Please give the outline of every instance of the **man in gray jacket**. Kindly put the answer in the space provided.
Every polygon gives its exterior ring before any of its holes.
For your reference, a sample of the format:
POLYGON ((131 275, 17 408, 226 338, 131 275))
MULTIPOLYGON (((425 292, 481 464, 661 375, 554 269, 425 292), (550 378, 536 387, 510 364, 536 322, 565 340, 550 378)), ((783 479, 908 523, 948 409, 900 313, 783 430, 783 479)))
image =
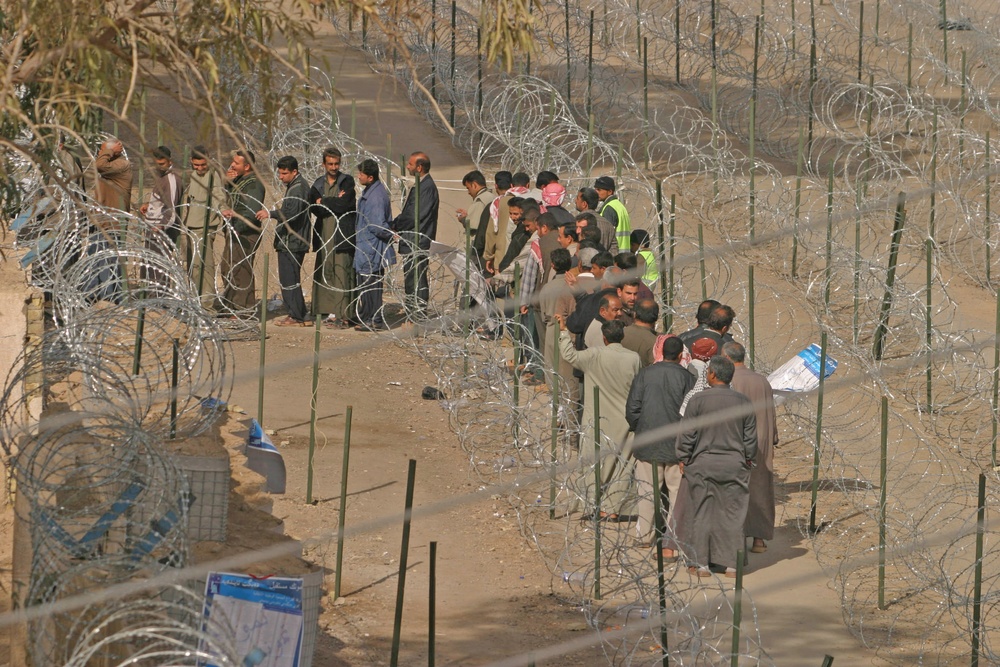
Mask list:
POLYGON ((726 567, 726 576, 736 577, 737 552, 744 548, 744 524, 748 508, 750 471, 758 448, 755 412, 750 399, 729 387, 735 372, 733 361, 723 356, 714 356, 709 362, 706 373, 709 388, 695 395, 687 406, 682 424, 684 428, 677 441, 677 453, 689 490, 690 509, 683 530, 684 539, 690 546, 689 561, 698 564, 689 567, 689 571, 700 576, 710 576, 709 566, 713 564, 726 567))
MULTIPOLYGON (((636 524, 637 536, 641 544, 653 545, 654 511, 654 493, 661 493, 666 487, 669 509, 664 526, 673 534, 673 511, 677 501, 681 474, 676 448, 676 434, 658 435, 657 431, 681 420, 680 410, 684 397, 695 384, 695 377, 681 365, 680 360, 684 347, 680 339, 675 336, 664 340, 662 345, 663 361, 644 367, 633 380, 626 403, 626 419, 635 436, 632 453, 636 461, 635 476, 639 500, 637 504, 638 519, 636 524), (656 470, 656 489, 653 482, 654 466, 656 470)), ((664 558, 674 559, 678 556, 673 549, 664 549, 664 558)))
POLYGON ((287 187, 280 207, 272 211, 262 210, 255 215, 262 222, 270 217, 276 222, 274 245, 277 252, 279 280, 281 285, 282 298, 289 315, 275 322, 276 326, 310 326, 301 286, 301 267, 306 253, 310 248, 311 233, 308 214, 309 206, 308 200, 309 186, 299 172, 297 158, 286 156, 279 159, 277 163, 278 178, 287 187))

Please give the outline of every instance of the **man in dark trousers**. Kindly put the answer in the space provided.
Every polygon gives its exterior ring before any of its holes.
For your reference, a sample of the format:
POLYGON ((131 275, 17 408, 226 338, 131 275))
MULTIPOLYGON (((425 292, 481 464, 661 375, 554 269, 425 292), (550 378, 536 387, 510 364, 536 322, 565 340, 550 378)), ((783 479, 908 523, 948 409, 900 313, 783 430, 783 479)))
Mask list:
MULTIPOLYGON (((658 436, 654 433, 681 420, 680 410, 684 397, 694 386, 696 378, 679 363, 684 347, 678 337, 665 338, 662 345, 663 361, 643 368, 633 380, 626 403, 626 418, 635 436, 632 453, 636 460, 635 475, 638 496, 637 511, 636 536, 641 544, 653 546, 654 510, 654 494, 667 490, 669 512, 666 518, 666 529, 673 534, 673 509, 676 504, 681 480, 681 473, 676 447, 676 434, 658 436), (655 465, 657 473, 657 489, 653 484, 653 469, 655 465)), ((664 557, 674 559, 678 556, 674 549, 664 549, 664 557)))
POLYGON ((324 175, 315 180, 309 193, 309 200, 315 220, 313 236, 313 246, 317 253, 312 302, 313 315, 326 315, 324 325, 330 328, 346 328, 350 326, 354 278, 353 260, 355 244, 356 193, 354 177, 341 171, 342 153, 332 146, 323 151, 324 175))
POLYGON ((430 175, 431 161, 425 153, 417 151, 410 155, 407 164, 407 172, 418 182, 410 189, 401 212, 392 222, 391 228, 399 235, 399 253, 406 256, 403 263, 406 308, 409 316, 425 316, 429 298, 428 257, 431 241, 435 240, 438 221, 439 197, 437 187, 430 175))
POLYGON ((299 172, 297 158, 286 156, 279 159, 277 163, 278 179, 287 187, 280 207, 272 211, 262 210, 257 213, 256 218, 262 222, 269 218, 276 221, 274 244, 277 254, 279 279, 284 304, 288 312, 286 317, 275 322, 276 326, 309 326, 310 324, 301 287, 301 266, 311 241, 309 232, 308 201, 309 186, 299 172))
POLYGON ((749 481, 752 464, 757 452, 757 434, 755 413, 750 399, 729 387, 735 371, 733 362, 724 356, 714 356, 708 363, 706 377, 709 388, 694 395, 687 405, 681 425, 684 429, 677 439, 677 456, 689 488, 686 525, 683 534, 689 545, 690 573, 705 577, 710 576, 709 565, 723 566, 727 577, 736 577, 737 552, 744 548, 743 534, 749 498, 749 481))

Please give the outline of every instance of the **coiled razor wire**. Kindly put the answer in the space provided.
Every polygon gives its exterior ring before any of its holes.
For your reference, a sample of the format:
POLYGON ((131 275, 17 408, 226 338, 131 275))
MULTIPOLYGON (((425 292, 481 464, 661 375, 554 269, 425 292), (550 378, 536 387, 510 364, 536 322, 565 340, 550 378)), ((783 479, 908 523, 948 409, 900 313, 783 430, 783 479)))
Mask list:
MULTIPOLYGON (((942 32, 937 6, 914 1, 881 8, 878 34, 862 34, 859 75, 856 4, 839 2, 819 9, 815 39, 806 9, 780 5, 761 21, 756 86, 752 66, 757 4, 702 2, 656 12, 617 0, 598 12, 592 51, 588 8, 551 2, 535 6, 540 49, 508 76, 489 71, 476 56, 475 8, 462 6, 451 57, 447 9, 394 23, 412 58, 407 68, 384 35, 356 30, 345 37, 365 50, 374 69, 398 77, 433 124, 441 121, 412 76, 433 93, 456 131, 455 140, 479 164, 558 172, 568 184, 588 184, 595 171, 616 174, 635 223, 659 240, 651 174, 676 201, 673 300, 664 306, 679 328, 705 293, 736 306, 741 318, 748 316, 748 266, 764 267, 754 295, 756 329, 769 337, 753 361, 765 373, 823 334, 841 369, 827 390, 821 430, 812 394, 783 404, 786 511, 801 521, 809 509, 795 492, 809 487, 814 446, 821 448, 818 523, 827 527, 812 538, 815 552, 840 587, 846 624, 890 662, 936 661, 945 665, 967 652, 972 615, 970 572, 975 473, 991 467, 993 334, 965 316, 958 304, 993 301, 997 228, 986 203, 997 161, 985 131, 995 123, 996 24, 992 15, 966 3, 949 9, 976 29, 942 32), (877 546, 876 402, 885 394, 893 399, 889 476, 887 610, 876 609, 871 555, 877 546), (888 316, 884 360, 871 352, 887 283, 896 192, 909 192, 888 316), (750 102, 757 93, 751 155, 750 102), (956 101, 941 104, 942 91, 956 101)), ((510 347, 474 337, 461 298, 461 281, 432 262, 432 323, 411 345, 436 369, 453 425, 482 481, 527 479, 551 463, 551 393, 512 385, 506 363, 510 347)), ((582 602, 595 629, 643 621, 657 594, 649 552, 635 550, 627 522, 607 525, 601 536, 603 600, 593 602, 593 524, 566 510, 590 500, 574 481, 592 475, 586 462, 558 478, 556 505, 550 505, 548 483, 526 482, 510 498, 524 529, 553 573, 553 587, 564 599, 582 602)), ((671 571, 669 656, 680 664, 726 662, 731 615, 717 585, 691 587, 679 569, 671 571)), ((333 106, 313 89, 272 146, 265 130, 246 128, 247 144, 317 162, 323 137, 360 159, 365 150, 333 125, 333 106)), ((658 627, 605 643, 611 664, 658 662, 658 627)), ((985 559, 983 657, 995 662, 995 560, 985 559)), ((574 424, 565 407, 556 406, 558 464, 576 463, 572 439, 588 426, 574 424)), ((768 664, 755 619, 740 659, 768 664)), ((402 302, 398 267, 386 277, 388 302, 402 302)), ((403 196, 402 183, 390 180, 394 196, 403 196)), ((656 242, 654 252, 664 258, 670 250, 656 242)), ((399 168, 382 158, 387 174, 399 168)))
MULTIPOLYGON (((192 498, 184 476, 164 444, 198 437, 213 425, 231 390, 231 350, 217 320, 206 312, 172 242, 164 233, 125 213, 108 210, 82 198, 78 192, 35 182, 24 199, 13 249, 29 271, 29 281, 50 297, 54 322, 38 339, 30 340, 8 376, 0 406, 1 445, 17 491, 16 513, 29 531, 31 555, 27 579, 14 594, 23 607, 48 604, 92 590, 147 577, 168 568, 183 567, 188 557, 186 522, 192 498)), ((114 664, 157 664, 199 656, 220 664, 236 664, 234 631, 217 622, 203 630, 201 596, 164 591, 162 599, 94 603, 77 612, 55 614, 30 623, 28 653, 35 664, 88 664, 96 654, 114 664)))
MULTIPOLYGON (((543 3, 535 8, 541 48, 516 74, 478 73, 474 20, 456 21, 456 58, 451 57, 449 17, 443 3, 433 21, 438 39, 429 40, 429 15, 399 27, 419 72, 456 129, 455 140, 478 164, 557 171, 568 182, 586 182, 592 167, 620 169, 622 180, 644 184, 624 192, 635 223, 657 237, 647 169, 667 169, 662 191, 676 194, 675 289, 669 312, 685 319, 700 299, 700 260, 709 262, 705 291, 748 316, 747 266, 767 269, 755 290, 756 330, 766 332, 767 344, 757 348, 756 368, 766 373, 826 332, 830 355, 840 361, 839 384, 828 385, 819 444, 814 395, 784 403, 781 459, 787 467, 785 512, 803 524, 815 445, 821 450, 818 522, 826 528, 812 538, 817 555, 840 587, 846 624, 891 663, 966 660, 972 625, 971 571, 976 472, 990 469, 994 333, 967 318, 958 304, 994 303, 992 270, 998 230, 985 202, 997 164, 985 132, 995 120, 993 85, 998 38, 995 17, 973 5, 952 3, 950 14, 974 26, 972 32, 942 31, 939 4, 910 2, 881 7, 877 35, 865 23, 858 75, 858 5, 838 2, 818 10, 816 40, 801 2, 794 22, 785 4, 761 21, 756 89, 751 85, 756 4, 716 3, 714 51, 708 1, 654 12, 616 1, 597 19, 592 62, 589 57, 588 11, 574 3, 543 3), (878 547, 878 400, 891 397, 886 611, 876 608, 873 552, 878 547), (876 359, 871 350, 885 294, 896 196, 908 192, 885 342, 886 358, 876 359), (751 92, 757 93, 753 160, 748 151, 751 92), (648 51, 648 85, 642 86, 643 40, 648 51), (949 105, 937 101, 942 87, 955 97, 949 105), (695 226, 705 229, 706 244, 695 241, 695 226), (568 42, 558 29, 568 11, 568 42), (559 128, 539 141, 538 127, 559 128), (589 113, 599 119, 591 134, 589 113), (941 48, 950 39, 948 62, 941 48)), ((453 343, 465 313, 458 314, 416 347, 438 372, 455 429, 483 482, 535 473, 549 462, 551 395, 520 386, 517 402, 503 361, 508 349, 467 337, 460 352, 453 343)), ((578 603, 591 593, 593 537, 579 520, 550 521, 547 484, 535 484, 510 497, 525 531, 578 603)), ((595 625, 654 599, 651 563, 635 556, 621 530, 610 524, 602 534, 602 567, 609 589, 635 607, 587 602, 588 617, 595 625)), ((365 50, 374 69, 409 81, 411 71, 391 62, 386 37, 338 24, 347 39, 365 50)), ((574 459, 565 410, 557 410, 559 464, 574 459)), ((647 662, 623 643, 608 647, 612 665, 647 662)), ((994 558, 984 560, 984 610, 993 609, 994 558)), ((995 625, 985 611, 981 649, 993 659, 995 625)), ((556 508, 585 499, 560 479, 556 508)), ((414 86, 411 95, 433 124, 440 121, 414 86)))

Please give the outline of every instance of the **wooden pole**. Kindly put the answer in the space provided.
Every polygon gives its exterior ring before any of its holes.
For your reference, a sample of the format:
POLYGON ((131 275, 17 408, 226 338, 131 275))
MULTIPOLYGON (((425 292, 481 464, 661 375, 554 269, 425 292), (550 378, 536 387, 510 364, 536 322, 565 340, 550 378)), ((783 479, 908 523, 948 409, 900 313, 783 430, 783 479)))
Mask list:
POLYGON ((416 464, 416 460, 410 458, 408 466, 407 483, 404 510, 404 516, 397 585, 397 593, 390 661, 390 667, 398 667, 405 583, 408 555, 408 550, 412 513, 416 464))
POLYGON ((346 509, 350 452, 352 419, 353 407, 349 404, 346 409, 344 440, 340 495, 340 504, 338 516, 338 528, 336 562, 334 594, 334 600, 341 597, 342 568, 346 517, 346 509))

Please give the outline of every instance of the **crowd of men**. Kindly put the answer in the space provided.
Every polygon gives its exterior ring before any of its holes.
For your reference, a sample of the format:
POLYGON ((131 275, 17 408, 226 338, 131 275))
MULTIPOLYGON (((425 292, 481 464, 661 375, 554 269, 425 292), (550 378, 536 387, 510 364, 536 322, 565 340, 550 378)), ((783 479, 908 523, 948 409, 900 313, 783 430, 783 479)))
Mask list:
MULTIPOLYGON (((308 327, 319 316, 327 328, 354 328, 362 332, 386 329, 382 296, 382 281, 385 271, 396 262, 395 241, 403 257, 409 315, 416 316, 425 311, 429 297, 427 252, 436 234, 439 202, 437 188, 429 173, 432 164, 426 154, 417 151, 410 156, 406 169, 420 184, 411 190, 400 214, 393 218, 388 190, 381 181, 378 162, 367 158, 356 165, 356 177, 341 170, 342 154, 335 146, 322 151, 323 173, 310 185, 301 173, 297 158, 285 155, 275 163, 278 181, 285 187, 280 202, 272 211, 264 207, 266 191, 254 153, 246 149, 234 152, 226 172, 213 168, 207 148, 197 145, 191 150, 190 172, 184 181, 175 169, 169 147, 160 146, 151 150, 153 181, 139 213, 152 229, 158 229, 173 241, 206 307, 232 318, 254 312, 259 303, 254 273, 256 256, 267 220, 272 220, 282 300, 288 314, 274 323, 278 326, 308 327), (309 308, 301 287, 303 263, 308 252, 317 253, 309 308), (220 233, 224 238, 222 255, 216 259, 215 240, 220 233), (216 290, 216 265, 222 276, 221 290, 216 290)), ((102 144, 94 164, 97 173, 94 200, 108 208, 130 212, 134 170, 119 140, 111 138, 102 144)), ((109 243, 100 233, 88 240, 91 245, 109 243)), ((115 300, 110 287, 99 296, 115 300)))
MULTIPOLYGON (((579 475, 574 489, 594 520, 632 520, 637 543, 659 549, 668 561, 684 556, 693 575, 708 576, 713 565, 734 577, 737 553, 752 536, 752 552, 763 552, 774 528, 773 450, 778 441, 771 387, 765 378, 745 366, 746 351, 729 333, 736 315, 732 308, 710 299, 698 306, 695 327, 677 335, 657 332, 660 313, 654 293, 661 278, 646 230, 636 229, 612 178, 603 175, 571 196, 556 174, 497 171, 490 188, 482 171, 471 171, 461 179, 472 204, 455 212, 467 239, 468 255, 450 248, 474 274, 477 287, 470 292, 469 316, 485 315, 478 336, 496 340, 519 321, 516 338, 523 362, 512 369, 522 384, 556 388, 570 442, 582 461, 603 458, 599 494, 592 474, 579 475), (634 515, 624 511, 637 499, 634 515)), ((253 262, 266 220, 274 220, 278 273, 287 314, 277 326, 308 326, 321 315, 327 327, 373 331, 388 328, 383 315, 382 282, 386 270, 402 256, 406 314, 417 319, 426 316, 430 297, 429 258, 437 236, 440 200, 427 154, 412 152, 405 167, 415 181, 396 217, 375 160, 363 160, 352 175, 342 171, 342 153, 332 146, 322 152, 323 173, 309 184, 292 155, 279 158, 275 170, 285 190, 277 208, 264 209, 265 189, 252 151, 236 151, 225 174, 212 170, 205 147, 194 147, 186 184, 175 173, 168 147, 153 149, 154 183, 139 214, 174 240, 207 305, 215 303, 213 237, 225 229, 224 252, 219 260, 224 285, 217 297, 224 312, 252 309, 257 301, 253 262), (317 252, 310 313, 301 288, 302 265, 308 251, 317 252)), ((104 143, 96 160, 98 202, 128 211, 132 171, 117 139, 104 143)))

